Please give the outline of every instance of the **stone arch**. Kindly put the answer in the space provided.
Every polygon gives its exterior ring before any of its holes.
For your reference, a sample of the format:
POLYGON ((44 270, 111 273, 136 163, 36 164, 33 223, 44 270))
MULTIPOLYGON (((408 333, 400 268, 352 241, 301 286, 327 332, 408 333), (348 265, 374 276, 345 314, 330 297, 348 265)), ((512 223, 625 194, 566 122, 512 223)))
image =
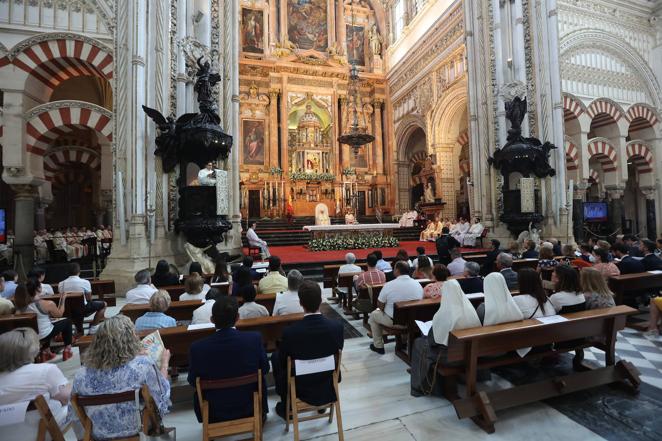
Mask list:
POLYGON ((408 115, 407 117, 403 118, 397 127, 395 135, 397 152, 397 157, 399 161, 407 161, 407 143, 412 133, 418 129, 421 129, 427 135, 425 120, 421 117, 417 115, 408 115))
POLYGON ((626 113, 626 118, 630 123, 636 119, 639 118, 646 120, 651 125, 649 126, 655 127, 659 123, 660 119, 658 114, 656 110, 650 106, 646 104, 642 103, 635 103, 629 107, 626 113))
POLYGON ((468 130, 463 131, 457 139, 457 143, 460 147, 460 159, 459 164, 460 174, 466 176, 471 176, 471 163, 468 152, 464 152, 469 149, 469 135, 468 130))
POLYGON ((28 152, 38 155, 43 156, 54 140, 58 137, 71 131, 70 127, 75 126, 91 128, 103 136, 110 142, 112 141, 112 113, 103 107, 88 103, 77 101, 57 101, 34 107, 26 116, 26 148, 28 152))
POLYGON ((48 94, 60 84, 68 79, 80 76, 92 76, 111 81, 113 77, 113 59, 112 50, 97 40, 79 34, 69 33, 47 33, 37 35, 24 40, 13 47, 7 57, 10 62, 28 75, 26 85, 31 81, 43 87, 48 94))
POLYGON ((662 105, 662 98, 660 94, 660 87, 658 82, 654 73, 644 58, 633 47, 623 40, 607 32, 596 29, 579 29, 564 36, 559 43, 559 51, 562 57, 567 53, 575 49, 586 48, 594 49, 599 48, 615 55, 629 65, 642 81, 647 90, 648 94, 652 100, 655 108, 660 108, 662 105))
POLYGON ((566 169, 569 171, 573 171, 579 169, 579 150, 572 141, 567 136, 564 142, 564 144, 566 163, 566 169))
POLYGON ((589 169, 589 182, 596 184, 599 184, 600 182, 600 173, 593 169, 589 169))
POLYGON ((616 172, 617 168, 617 153, 615 148, 610 143, 608 139, 604 138, 594 138, 588 141, 588 149, 589 159, 595 157, 600 163, 604 173, 616 172))
POLYGON ((625 117, 625 113, 621 106, 614 101, 610 99, 601 97, 596 99, 591 102, 587 108, 587 112, 589 117, 593 120, 596 116, 602 113, 609 115, 614 121, 618 122, 620 119, 625 117))
POLYGON ((649 146, 640 140, 636 140, 629 142, 626 146, 626 152, 628 160, 631 160, 640 175, 650 173, 653 171, 654 163, 653 155, 649 146))
POLYGON ((569 93, 563 92, 563 98, 564 120, 569 120, 575 118, 579 118, 582 114, 586 113, 586 107, 580 99, 573 95, 569 93))
POLYGON ((101 160, 100 155, 96 150, 78 146, 66 146, 62 147, 58 147, 47 152, 44 156, 44 175, 47 180, 52 181, 56 172, 68 163, 78 163, 86 165, 96 171, 100 171, 101 167, 101 160))
POLYGON ((451 88, 444 92, 442 97, 435 106, 431 114, 431 145, 450 144, 455 142, 460 134, 458 121, 462 116, 462 112, 466 112, 468 103, 467 98, 467 84, 466 79, 462 79, 454 84, 451 88))

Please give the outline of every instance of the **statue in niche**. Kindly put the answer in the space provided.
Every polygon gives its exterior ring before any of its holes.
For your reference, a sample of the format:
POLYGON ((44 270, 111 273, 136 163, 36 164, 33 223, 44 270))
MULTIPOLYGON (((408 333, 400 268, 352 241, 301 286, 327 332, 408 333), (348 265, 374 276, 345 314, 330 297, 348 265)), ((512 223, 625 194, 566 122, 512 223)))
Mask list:
POLYGON ((382 44, 383 40, 375 24, 373 24, 369 32, 368 37, 370 44, 371 51, 374 57, 380 57, 382 50, 382 44))
POLYGON ((435 201, 434 193, 431 182, 427 182, 424 192, 424 202, 427 203, 434 203, 435 201))

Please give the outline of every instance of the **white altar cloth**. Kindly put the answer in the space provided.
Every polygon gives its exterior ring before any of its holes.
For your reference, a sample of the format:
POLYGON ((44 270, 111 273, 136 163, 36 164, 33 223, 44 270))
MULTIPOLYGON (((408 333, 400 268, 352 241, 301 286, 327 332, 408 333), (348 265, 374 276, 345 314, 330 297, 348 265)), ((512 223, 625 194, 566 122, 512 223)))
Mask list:
POLYGON ((400 225, 397 223, 383 223, 379 224, 358 224, 348 225, 344 224, 330 225, 312 225, 304 226, 303 230, 314 232, 336 232, 359 231, 369 231, 392 230, 399 229, 400 225))

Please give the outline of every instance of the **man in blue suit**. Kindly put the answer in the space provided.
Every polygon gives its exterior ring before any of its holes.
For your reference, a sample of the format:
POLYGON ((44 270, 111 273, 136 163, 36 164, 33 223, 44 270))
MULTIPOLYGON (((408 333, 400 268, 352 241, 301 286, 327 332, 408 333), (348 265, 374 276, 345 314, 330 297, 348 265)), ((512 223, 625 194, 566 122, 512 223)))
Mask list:
MULTIPOLYGON (((333 355, 342 350, 344 342, 343 325, 338 321, 328 319, 321 315, 319 308, 322 300, 320 287, 317 283, 310 281, 304 281, 298 289, 299 301, 304 310, 305 315, 303 319, 284 330, 281 343, 278 352, 273 354, 272 361, 277 392, 282 399, 276 406, 276 413, 285 419, 285 404, 288 392, 287 383, 287 358, 306 360, 321 358, 333 355)), ((331 373, 325 372, 300 376, 296 378, 297 395, 299 399, 311 405, 322 405, 336 400, 331 373)))
MULTIPOLYGON (((188 382, 195 388, 197 377, 204 380, 234 378, 256 373, 258 369, 262 369, 263 402, 262 407, 265 417, 268 410, 267 404, 266 381, 265 377, 269 370, 269 363, 262 342, 260 333, 239 331, 234 328, 235 323, 239 317, 236 298, 224 296, 216 299, 212 311, 211 321, 215 324, 216 332, 212 336, 193 342, 189 352, 189 365, 188 382)), ((254 385, 245 385, 226 389, 206 391, 205 396, 210 405, 210 422, 217 422, 253 416, 253 393, 256 389, 254 385)), ((199 422, 201 417, 197 396, 194 396, 194 409, 199 422)))

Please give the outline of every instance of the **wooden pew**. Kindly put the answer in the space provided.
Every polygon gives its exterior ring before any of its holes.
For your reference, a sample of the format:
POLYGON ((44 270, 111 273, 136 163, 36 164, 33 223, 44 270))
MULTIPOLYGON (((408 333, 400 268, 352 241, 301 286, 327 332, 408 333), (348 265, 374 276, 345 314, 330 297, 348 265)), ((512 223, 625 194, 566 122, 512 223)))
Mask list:
POLYGON ((627 293, 631 293, 649 290, 656 290, 658 291, 662 289, 662 273, 660 274, 646 272, 642 273, 627 274, 616 276, 609 277, 608 283, 610 288, 615 295, 615 300, 616 304, 623 304, 624 297, 627 293))
POLYGON ((460 420, 469 417, 488 433, 493 433, 496 420, 496 411, 546 399, 610 383, 628 381, 631 388, 636 390, 640 383, 638 372, 632 364, 623 360, 615 364, 615 345, 618 331, 625 327, 626 317, 637 311, 624 305, 609 308, 585 311, 564 315, 567 321, 556 323, 544 324, 536 319, 454 331, 449 336, 447 359, 449 364, 439 364, 437 370, 444 378, 445 395, 453 404, 460 420), (575 350, 574 368, 578 372, 533 383, 494 391, 477 391, 476 376, 478 370, 520 363, 547 355, 575 350), (583 364, 583 350, 587 347, 595 347, 605 351, 605 367, 592 369, 583 364), (523 358, 512 351, 520 348, 533 347, 544 347, 555 343, 555 349, 532 351, 523 358), (462 399, 457 395, 456 381, 458 375, 466 376, 466 395, 462 399))
POLYGON ((512 269, 515 271, 519 271, 520 269, 527 268, 537 269, 539 259, 518 259, 513 261, 512 269))
MULTIPOLYGON (((176 301, 172 302, 169 308, 165 313, 178 321, 192 321, 193 311, 204 304, 201 300, 187 300, 185 301, 176 301)), ((122 307, 120 312, 129 317, 134 323, 138 317, 143 315, 150 310, 149 304, 127 304, 122 307)), ((256 296, 255 302, 264 306, 268 309, 270 316, 273 312, 273 308, 275 303, 276 294, 260 294, 256 296)), ((243 299, 237 298, 239 304, 243 304, 243 299)))
POLYGON ((352 310, 352 306, 354 287, 354 277, 362 273, 360 272, 353 272, 351 273, 345 273, 341 275, 338 275, 338 288, 343 288, 347 293, 342 301, 343 311, 346 315, 356 315, 352 310))
MULTIPOLYGON (((204 303, 200 300, 189 300, 185 301, 178 301, 172 302, 169 309, 164 313, 178 321, 191 321, 192 319, 193 311, 204 303)), ((135 323, 136 320, 150 310, 149 304, 125 304, 119 312, 127 316, 135 323)))
MULTIPOLYGON (((99 280, 91 279, 90 282, 92 290, 92 295, 93 299, 102 301, 106 302, 107 306, 116 306, 116 291, 115 284, 114 280, 105 279, 103 280, 99 280)), ((54 293, 58 294, 58 282, 50 285, 53 289, 54 293)))
MULTIPOLYGON (((211 327, 188 331, 186 326, 158 329, 165 346, 171 353, 171 367, 180 368, 188 365, 188 354, 191 343, 199 339, 207 337, 215 332, 215 328, 211 327)), ((266 352, 274 352, 277 348, 277 343, 280 339, 284 328, 302 319, 305 314, 300 313, 280 316, 238 320, 235 325, 238 330, 260 332, 266 352)), ((95 336, 85 336, 78 339, 76 344, 83 354, 95 336)), ((142 338, 152 331, 142 331, 137 334, 142 338)))
POLYGON ((37 317, 35 313, 23 313, 17 314, 4 316, 0 317, 0 334, 7 332, 20 327, 28 327, 34 329, 38 333, 37 317))
MULTIPOLYGON (((83 293, 69 293, 65 300, 65 308, 63 316, 70 318, 77 329, 82 328, 85 316, 84 311, 83 293), (76 314, 77 318, 74 317, 76 314)), ((59 295, 47 296, 42 296, 41 300, 51 300, 57 305, 60 300, 60 296, 59 295)))

